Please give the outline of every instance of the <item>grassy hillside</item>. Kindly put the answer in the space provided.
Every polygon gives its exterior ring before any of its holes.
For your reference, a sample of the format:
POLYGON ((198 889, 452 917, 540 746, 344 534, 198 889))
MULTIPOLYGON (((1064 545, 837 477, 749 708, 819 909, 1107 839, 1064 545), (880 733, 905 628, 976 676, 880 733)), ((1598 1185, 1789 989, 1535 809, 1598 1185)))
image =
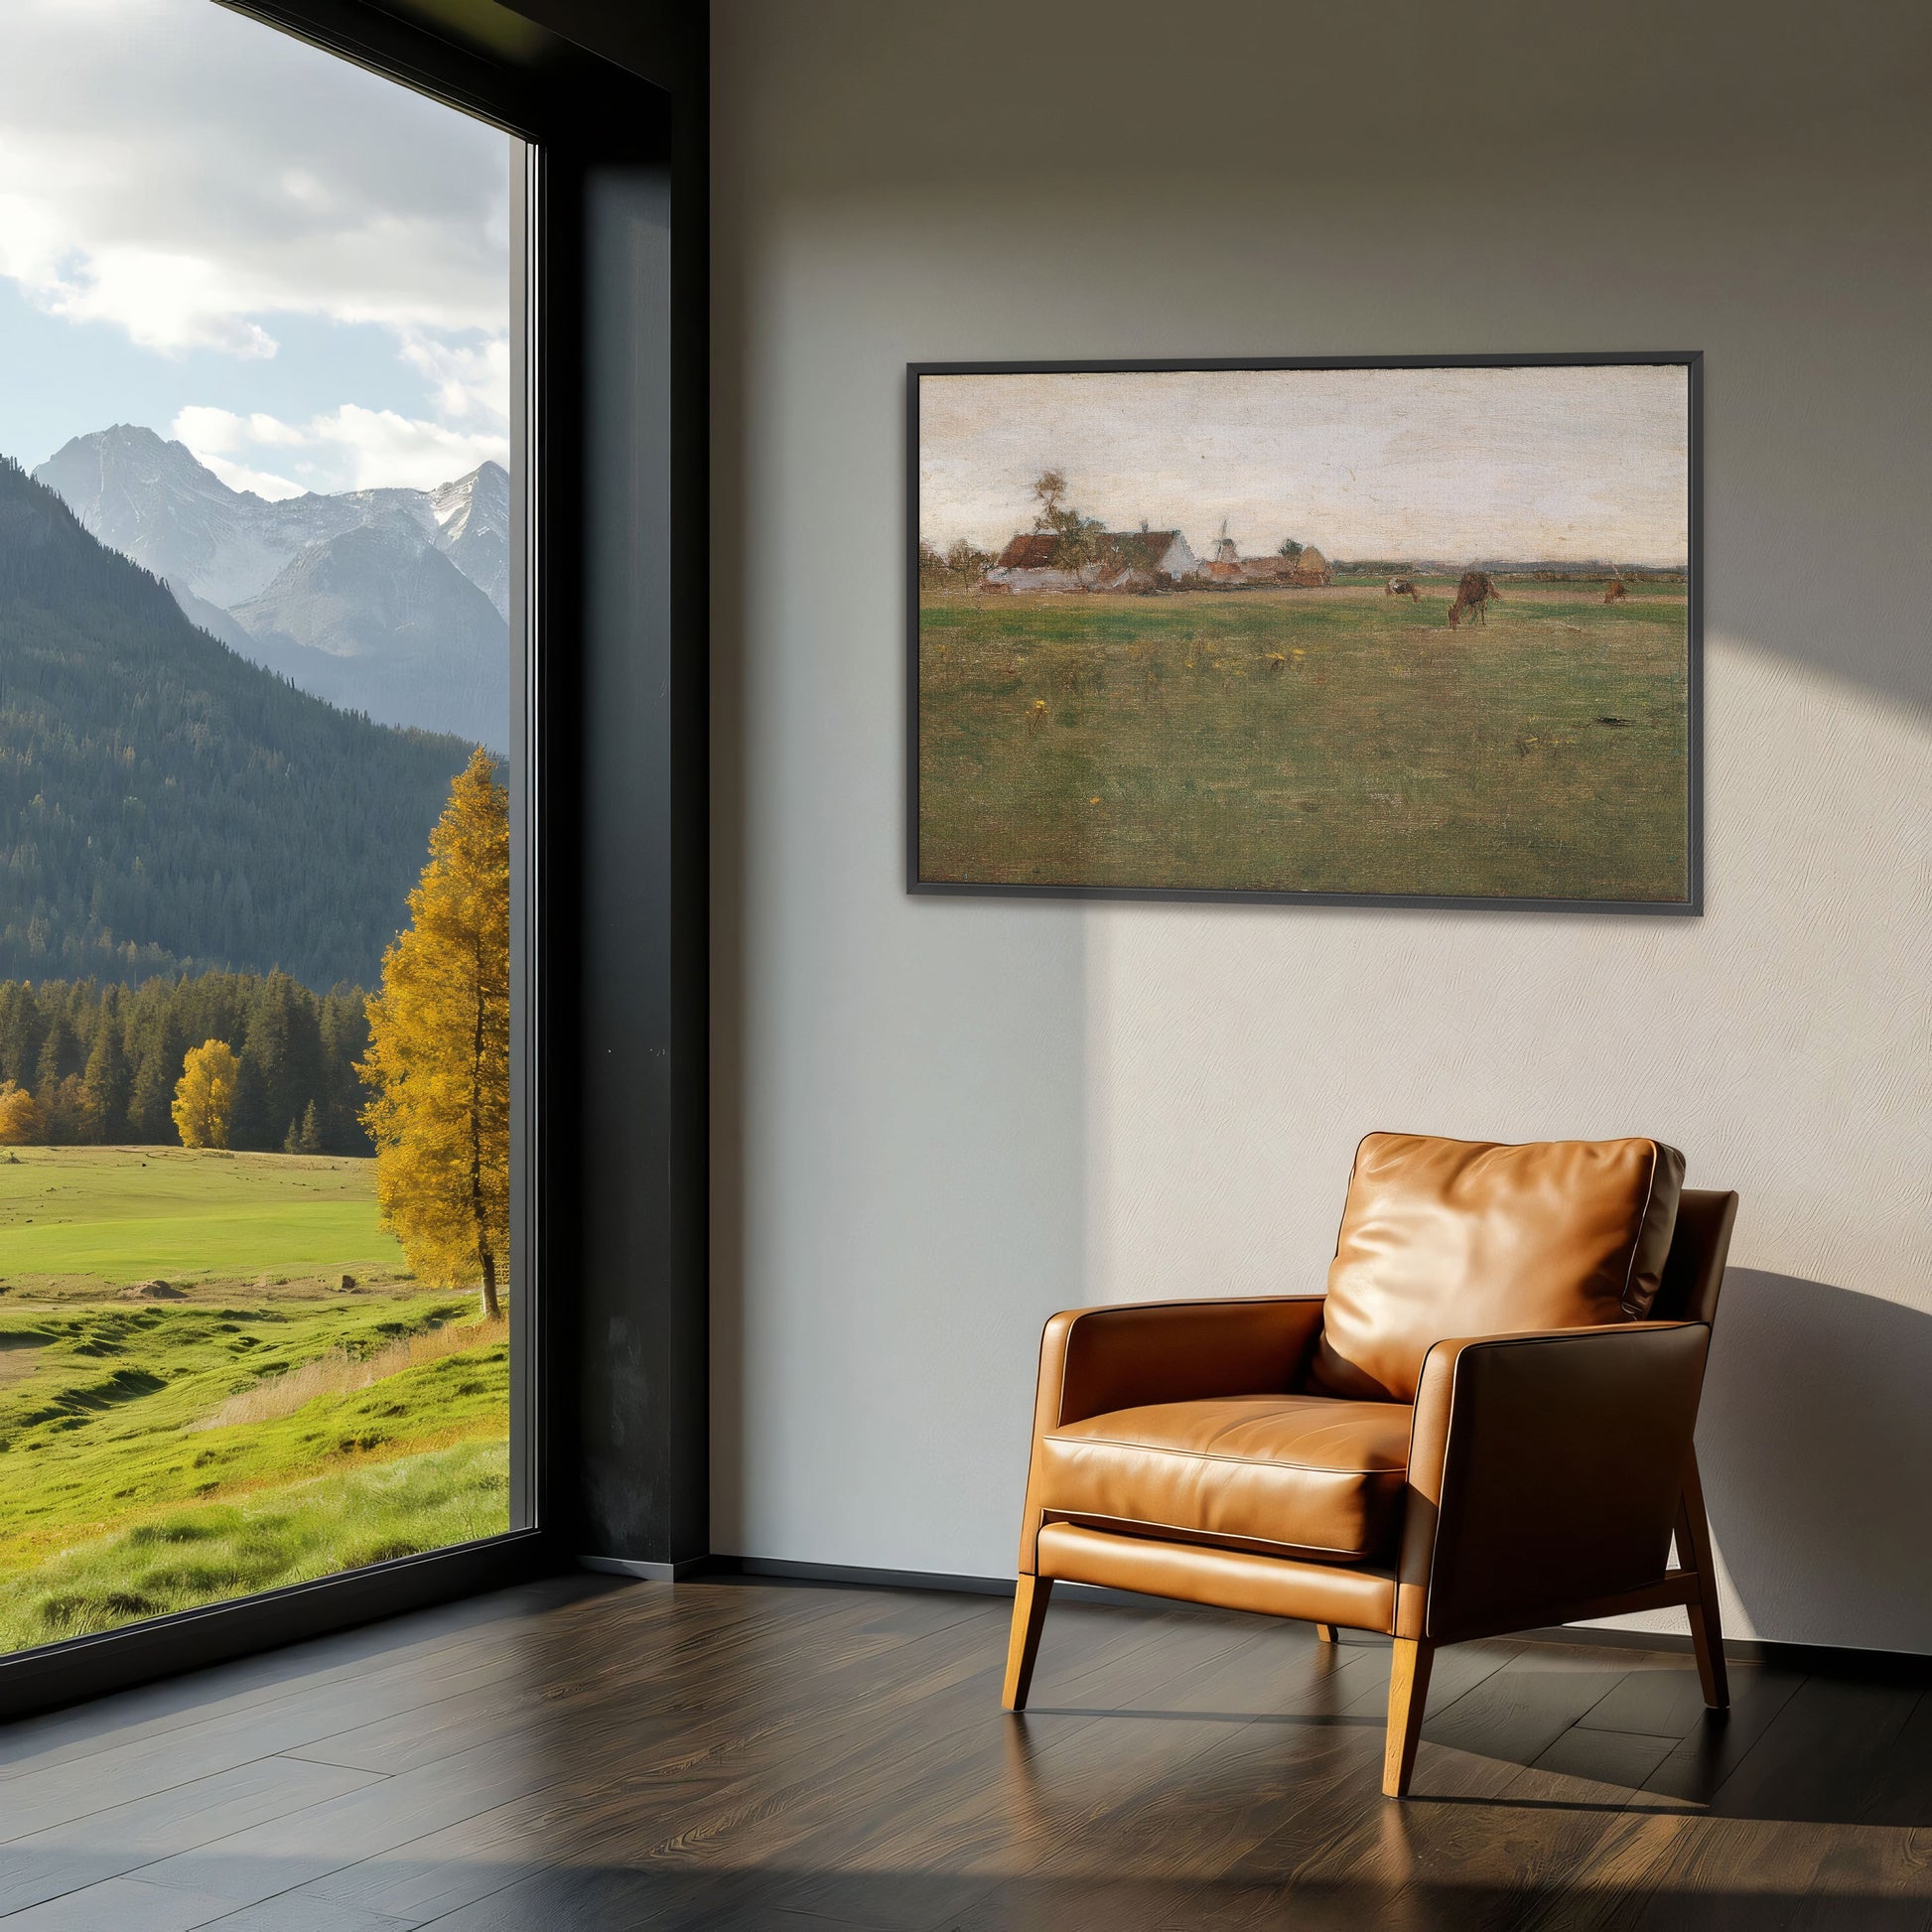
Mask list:
POLYGON ((395 1242, 378 1227, 368 1161, 137 1150, 24 1150, 0 1163, 0 1649, 41 1642, 507 1528, 508 1338, 504 1323, 480 1323, 474 1295, 425 1290, 406 1277, 395 1242), (117 1286, 159 1277, 182 1299, 150 1300, 117 1286))
POLYGON ((423 1551, 499 1534, 508 1526, 508 1446, 500 1434, 371 1466, 347 1467, 256 1493, 152 1517, 132 1529, 45 1559, 26 1573, 0 1573, 0 1653, 58 1641, 143 1618, 293 1584, 423 1551))
POLYGON ((69 1291, 83 1295, 155 1278, 181 1283, 305 1280, 311 1288, 332 1287, 346 1272, 365 1282, 393 1278, 404 1269, 400 1246, 379 1224, 367 1160, 151 1148, 29 1148, 0 1152, 0 1282, 19 1294, 69 1291))
POLYGON ((929 595, 922 600, 919 647, 920 873, 928 880, 1667 900, 1685 897, 1688 648, 1684 590, 1645 586, 1614 607, 1586 587, 1511 583, 1484 624, 1448 629, 1449 586, 1431 581, 1419 606, 1372 588, 1153 597, 929 595))

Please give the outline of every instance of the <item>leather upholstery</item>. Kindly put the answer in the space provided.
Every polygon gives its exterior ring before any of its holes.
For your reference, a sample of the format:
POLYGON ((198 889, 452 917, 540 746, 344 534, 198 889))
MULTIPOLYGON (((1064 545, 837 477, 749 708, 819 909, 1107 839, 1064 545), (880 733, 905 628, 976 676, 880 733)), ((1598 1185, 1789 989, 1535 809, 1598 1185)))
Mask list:
POLYGON ((1415 1401, 1425 1354, 1444 1338, 1588 1326, 1642 1316, 1657 1292, 1673 1230, 1683 1172, 1682 1155, 1654 1141, 1565 1142, 1510 1146, 1373 1133, 1358 1148, 1307 1386, 1314 1393, 1356 1400, 1415 1401))
POLYGON ((1680 1194, 1677 1219, 1658 1294, 1649 1311, 1650 1318, 1714 1323, 1737 1205, 1735 1192, 1686 1189, 1680 1194))
POLYGON ((1053 1430, 1100 1414, 1159 1403, 1288 1390, 1301 1375, 1320 1323, 1322 1302, 1311 1297, 1140 1304, 1063 1311, 1049 1318, 1042 1336, 1031 1465, 1018 1566, 1023 1574, 1035 1571, 1034 1541, 1042 1519, 1038 1497, 1043 1440, 1053 1430))
POLYGON ((1396 1587, 1393 1573, 1385 1568, 1332 1566, 1188 1545, 1059 1523, 1047 1525, 1038 1536, 1038 1575, 1167 1597, 1386 1633, 1391 1627, 1396 1587))
POLYGON ((1112 1412, 1057 1426, 1040 1437, 1037 1505, 1046 1515, 1189 1540, 1198 1538, 1346 1564, 1374 1557, 1390 1547, 1402 1507, 1411 1419, 1406 1405, 1345 1402, 1303 1395, 1263 1394, 1174 1402, 1112 1412))
MULTIPOLYGON (((1119 1413, 1200 1402, 1221 1419, 1301 1415, 1282 1398, 1302 1393, 1324 1304, 1314 1298, 1143 1305, 1072 1311, 1052 1317, 1042 1341, 1034 1448, 1020 1566, 1025 1573, 1376 1631, 1426 1642, 1554 1622, 1586 1600, 1657 1584, 1686 1475, 1703 1368, 1737 1201, 1730 1192, 1683 1190, 1651 1321, 1627 1318, 1620 1294, 1602 1326, 1561 1325, 1532 1334, 1465 1331, 1433 1340, 1417 1370, 1417 1406, 1388 1405, 1387 1419, 1411 1430, 1395 1564, 1268 1554, 1267 1540, 1240 1549, 1105 1517, 1050 1521, 1040 1497, 1066 1477, 1049 1437, 1086 1445, 1077 1454, 1105 1456, 1099 1445, 1119 1413)), ((1257 1526, 1257 1516, 1218 1516, 1205 1491, 1217 1477, 1280 1493, 1298 1479, 1184 1453, 1180 1463, 1201 1469, 1195 1520, 1257 1526)), ((1642 1290, 1655 1207, 1642 1220, 1629 1269, 1642 1290)), ((1091 1505, 1113 1477, 1098 1463, 1079 1498, 1091 1505)), ((1193 1448, 1216 1439, 1205 1412, 1190 1428, 1193 1448)), ((1675 1199, 1675 1157, 1659 1161, 1660 1182, 1675 1199)), ((1270 1447, 1290 1448, 1301 1426, 1282 1424, 1270 1447)), ((1478 1285, 1473 1311, 1488 1310, 1478 1285)))
POLYGON ((1562 1620, 1590 1599, 1661 1577, 1695 1423, 1710 1330, 1704 1323, 1624 1322, 1613 1325, 1441 1342, 1429 1351, 1416 1410, 1401 1557, 1396 1634, 1442 1641, 1562 1620))

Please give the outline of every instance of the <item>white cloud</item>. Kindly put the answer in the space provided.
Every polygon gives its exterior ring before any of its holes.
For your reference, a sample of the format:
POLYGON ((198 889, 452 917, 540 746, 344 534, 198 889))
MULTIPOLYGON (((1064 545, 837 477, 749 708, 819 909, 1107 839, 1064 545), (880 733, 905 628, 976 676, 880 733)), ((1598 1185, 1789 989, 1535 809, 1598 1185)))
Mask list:
POLYGON ((136 342, 165 351, 206 346, 246 355, 273 353, 272 318, 295 313, 385 324, 403 334, 502 328, 506 302, 508 140, 500 133, 203 0, 95 0, 80 23, 71 0, 10 0, 0 94, 0 268, 56 314, 116 323, 136 342), (74 113, 76 64, 84 63, 85 114, 74 113))
POLYGON ((307 490, 333 491, 385 486, 430 488, 472 471, 485 461, 508 464, 508 437, 495 427, 462 431, 441 423, 346 403, 297 426, 258 412, 245 416, 201 404, 182 409, 169 431, 231 487, 278 499, 307 490), (275 468, 256 467, 267 452, 299 452, 292 462, 285 453, 269 458, 275 468))
POLYGON ((483 417, 501 424, 507 420, 509 396, 509 346, 506 337, 496 336, 478 344, 434 340, 421 335, 403 339, 402 356, 427 379, 443 414, 455 418, 483 417))
POLYGON ((349 402, 311 425, 317 440, 344 453, 354 465, 353 488, 390 483, 426 488, 464 474, 487 460, 507 465, 509 454, 508 436, 491 431, 462 432, 438 423, 406 418, 390 410, 370 410, 349 402))
MULTIPOLYGON (((206 350, 246 361, 275 357, 294 319, 389 330, 400 361, 426 385, 422 417, 347 404, 297 423, 188 406, 174 432, 234 486, 283 495, 299 490, 446 481, 488 456, 507 457, 510 140, 497 131, 204 0, 5 0, 7 53, 0 75, 0 267, 42 311, 77 323, 107 324, 164 357, 206 350)), ((320 370, 294 385, 303 409, 351 389, 320 370)))
POLYGON ((270 500, 278 500, 303 494, 313 485, 296 482, 270 472, 261 471, 227 459, 209 457, 204 459, 209 469, 233 490, 252 493, 270 500))

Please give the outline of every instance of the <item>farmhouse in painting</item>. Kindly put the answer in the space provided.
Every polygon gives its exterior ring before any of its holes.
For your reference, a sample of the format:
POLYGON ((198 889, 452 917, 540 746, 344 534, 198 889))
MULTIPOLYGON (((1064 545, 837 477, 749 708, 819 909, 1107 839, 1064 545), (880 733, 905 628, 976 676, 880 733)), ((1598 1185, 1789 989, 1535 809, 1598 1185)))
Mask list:
POLYGON ((1177 581, 1199 576, 1202 568, 1181 531, 1104 532, 1098 542, 1099 556, 1075 570, 1056 565, 1053 558, 1061 539, 1053 532, 1023 532, 1012 537, 985 578, 986 586, 1016 592, 1056 592, 1152 589, 1164 580, 1177 581))
POLYGON ((1218 544, 1216 558, 1204 568, 1208 580, 1228 586, 1290 586, 1300 588, 1323 587, 1333 583, 1333 570, 1319 551, 1308 545, 1292 557, 1276 554, 1241 558, 1232 541, 1223 537, 1218 544))
POLYGON ((1156 531, 1144 529, 1132 532, 1108 532, 1103 541, 1109 556, 1118 560, 1120 571, 1130 576, 1143 575, 1153 579, 1164 577, 1177 581, 1201 575, 1201 566, 1180 530, 1156 531))

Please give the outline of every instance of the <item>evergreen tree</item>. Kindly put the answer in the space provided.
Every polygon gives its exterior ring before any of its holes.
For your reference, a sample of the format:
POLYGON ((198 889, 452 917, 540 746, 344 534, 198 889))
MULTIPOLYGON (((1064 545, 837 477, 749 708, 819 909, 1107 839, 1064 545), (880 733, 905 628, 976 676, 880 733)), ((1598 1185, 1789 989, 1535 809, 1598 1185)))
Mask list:
POLYGON ((125 1053, 118 1012, 101 1014, 82 1078, 82 1119, 88 1141, 97 1144, 119 1141, 125 1136, 131 1077, 125 1053))
POLYGON ((237 1056, 233 1098, 229 1121, 230 1140, 224 1144, 242 1150, 265 1151, 278 1144, 271 1125, 266 1079, 262 1065, 245 1047, 237 1056))
POLYGON ((312 1099, 305 1109, 294 1151, 307 1155, 320 1155, 325 1151, 323 1142, 318 1103, 312 1099))
POLYGON ((85 1138, 84 1100, 81 1079, 74 1073, 43 1082, 36 1095, 40 1122, 40 1140, 48 1146, 69 1146, 82 1143, 85 1138))
MULTIPOLYGON (((321 1038, 316 1000, 286 974, 276 970, 257 986, 249 1002, 243 1057, 243 1092, 237 1096, 237 1135, 241 1134, 241 1109, 244 1103, 259 1110, 260 1123, 299 1122, 304 1107, 321 1089, 321 1038)), ((249 1145, 247 1138, 238 1138, 237 1145, 249 1145)))
POLYGON ((320 998, 286 974, 254 976, 213 973, 194 977, 154 978, 131 990, 115 982, 0 982, 0 1074, 35 1103, 37 1142, 51 1129, 67 1141, 166 1145, 178 1139, 171 1109, 189 1041, 241 1039, 230 1146, 255 1148, 281 1147, 292 1122, 300 1135, 310 1106, 315 1107, 317 1152, 365 1155, 372 1150, 355 1113, 364 1099, 355 1064, 367 1047, 366 995, 342 983, 320 998))
POLYGON ((368 1050, 369 1035, 366 995, 359 988, 339 984, 321 1001, 318 1014, 323 1075, 320 1095, 323 1117, 320 1125, 326 1150, 335 1153, 365 1156, 373 1150, 360 1115, 365 1096, 356 1067, 368 1050))
MULTIPOLYGON (((418 865, 425 836, 469 748, 456 739, 382 727, 305 694, 197 629, 159 580, 92 539, 54 493, 0 460, 0 974, 94 973, 129 984, 231 961, 262 970, 279 960, 310 986, 371 976, 418 865)), ((24 1065, 0 1065, 0 1077, 40 1085, 38 1038, 24 1065)))
POLYGON ((172 1105, 176 1077, 173 1069, 181 1064, 183 1053, 178 1049, 170 1031, 159 1034, 141 1056, 133 1081, 128 1108, 128 1127, 130 1139, 142 1145, 160 1145, 168 1140, 173 1130, 172 1105))
POLYGON ((46 1028, 31 982, 7 982, 0 986, 0 1079, 29 1090, 37 1078, 39 1057, 46 1028))
POLYGON ((64 1000, 52 1014, 38 1059, 36 1074, 36 1090, 46 1090, 58 1086, 67 1076, 79 1074, 84 1068, 84 1053, 77 1033, 66 1014, 64 1000))
POLYGON ((376 1147, 376 1194, 385 1224, 395 1232, 419 1278, 448 1283, 481 1277, 482 1312, 489 1319, 499 1313, 498 1281, 507 1269, 509 1154, 509 849, 507 795, 481 749, 452 785, 449 803, 430 839, 430 859, 409 900, 412 923, 385 952, 380 992, 368 1001, 369 1048, 358 1069, 373 1094, 362 1116, 376 1147))

